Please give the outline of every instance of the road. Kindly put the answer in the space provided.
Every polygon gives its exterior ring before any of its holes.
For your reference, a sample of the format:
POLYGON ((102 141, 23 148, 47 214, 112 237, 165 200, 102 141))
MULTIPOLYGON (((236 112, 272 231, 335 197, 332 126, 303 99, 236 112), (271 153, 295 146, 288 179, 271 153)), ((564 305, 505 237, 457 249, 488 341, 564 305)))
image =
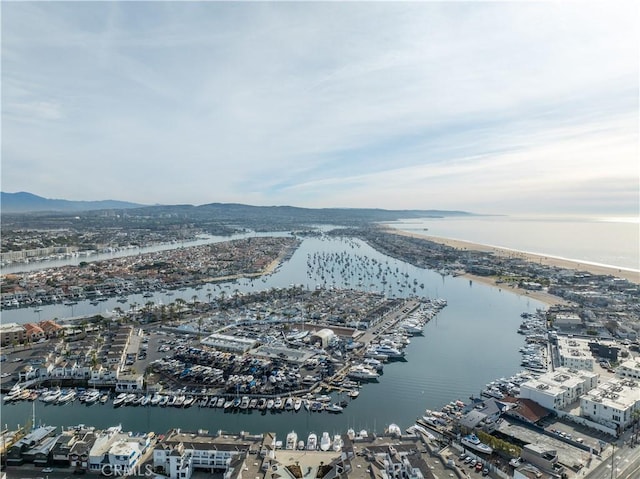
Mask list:
POLYGON ((585 479, 636 479, 640 477, 640 448, 635 448, 626 447, 621 449, 616 449, 613 458, 609 457, 585 475, 585 479))

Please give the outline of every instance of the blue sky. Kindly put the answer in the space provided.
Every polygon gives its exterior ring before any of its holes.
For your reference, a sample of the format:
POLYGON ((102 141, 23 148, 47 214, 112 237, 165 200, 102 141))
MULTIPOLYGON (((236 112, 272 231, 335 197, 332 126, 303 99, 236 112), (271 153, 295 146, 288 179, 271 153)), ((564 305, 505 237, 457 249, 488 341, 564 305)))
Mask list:
POLYGON ((229 202, 314 207, 372 207, 394 209, 457 209, 485 213, 638 214, 639 197, 638 127, 639 11, 634 2, 555 2, 350 2, 346 3, 242 2, 2 2, 2 191, 27 191, 50 198, 82 200, 117 199, 149 204, 229 202))

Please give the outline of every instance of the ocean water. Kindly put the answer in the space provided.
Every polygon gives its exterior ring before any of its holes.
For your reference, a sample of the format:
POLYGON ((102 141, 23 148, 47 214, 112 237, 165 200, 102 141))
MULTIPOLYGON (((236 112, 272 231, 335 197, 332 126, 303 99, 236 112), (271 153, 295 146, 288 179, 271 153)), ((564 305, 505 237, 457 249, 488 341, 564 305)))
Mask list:
POLYGON ((386 223, 389 226, 404 231, 420 234, 467 241, 525 252, 636 271, 640 271, 640 223, 638 217, 560 218, 536 217, 486 216, 472 216, 468 217, 455 217, 415 219, 386 223))

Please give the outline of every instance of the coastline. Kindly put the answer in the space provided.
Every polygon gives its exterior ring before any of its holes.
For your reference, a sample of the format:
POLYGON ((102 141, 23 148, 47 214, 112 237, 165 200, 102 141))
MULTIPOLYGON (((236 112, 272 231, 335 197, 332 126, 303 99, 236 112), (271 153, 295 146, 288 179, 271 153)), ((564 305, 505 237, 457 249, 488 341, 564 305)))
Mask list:
MULTIPOLYGON (((640 284, 640 272, 599 265, 529 253, 465 241, 410 232, 394 228, 387 228, 388 232, 404 236, 420 238, 461 250, 472 250, 491 253, 498 257, 504 257, 519 258, 527 261, 560 268, 588 272, 595 275, 610 275, 625 279, 636 284, 640 284)), ((504 288, 517 294, 525 295, 550 305, 557 304, 568 304, 565 300, 543 291, 528 291, 496 283, 496 278, 479 276, 466 273, 462 276, 478 282, 500 288, 504 288)))

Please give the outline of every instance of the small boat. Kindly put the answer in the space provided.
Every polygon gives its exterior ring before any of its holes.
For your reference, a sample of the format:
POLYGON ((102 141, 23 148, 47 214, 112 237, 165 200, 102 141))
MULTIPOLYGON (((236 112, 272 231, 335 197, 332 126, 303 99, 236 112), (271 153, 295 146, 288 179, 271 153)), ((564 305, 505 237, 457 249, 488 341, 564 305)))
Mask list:
POLYGON ((343 407, 338 404, 334 403, 333 404, 327 405, 325 408, 326 411, 332 413, 339 413, 343 412, 343 407))
POLYGON ((250 401, 249 405, 249 409, 255 409, 257 407, 258 399, 256 398, 252 398, 250 401))
POLYGON ((244 410, 248 409, 250 401, 250 398, 247 396, 243 396, 240 402, 239 407, 239 408, 244 410))
POLYGON ((284 409, 289 411, 293 409, 294 405, 294 403, 293 398, 289 397, 290 398, 287 398, 284 405, 284 409))
POLYGON ((333 439, 332 448, 335 452, 339 452, 342 448, 344 444, 340 434, 336 434, 333 439))
POLYGON ((267 400, 264 398, 260 398, 257 405, 257 409, 262 410, 263 410, 266 408, 267 400))
POLYGON ((216 403, 216 407, 219 408, 223 408, 225 405, 225 398, 221 396, 222 397, 219 397, 216 403))
POLYGON ((158 405, 162 407, 166 407, 167 406, 169 401, 169 397, 165 395, 162 395, 159 400, 158 405))
POLYGON ((272 398, 268 399, 266 405, 266 409, 270 409, 269 410, 273 409, 275 402, 272 398))
POLYGON ((300 398, 296 398, 294 401, 294 405, 293 407, 295 412, 299 411, 302 406, 302 399, 300 398))
POLYGON ((100 398, 100 392, 96 390, 90 390, 85 393, 84 398, 84 402, 89 405, 94 403, 98 401, 100 398))
POLYGON ((57 400, 57 404, 65 404, 74 400, 75 400, 77 394, 75 390, 66 390, 61 393, 57 400))
POLYGON ((297 441, 297 435, 295 431, 291 431, 291 432, 287 434, 286 439, 285 449, 290 450, 294 450, 296 449, 297 441))
POLYGON ((306 449, 309 450, 317 450, 317 435, 314 433, 310 433, 307 439, 306 449))
POLYGON ((189 407, 193 404, 195 400, 194 396, 190 395, 189 395, 185 397, 183 401, 183 407, 185 408, 189 407))
POLYGON ((323 451, 328 451, 331 446, 332 442, 328 432, 323 432, 320 442, 320 449, 323 451))
POLYGON ((100 395, 99 401, 101 404, 105 404, 108 400, 109 398, 109 394, 105 393, 100 395))

